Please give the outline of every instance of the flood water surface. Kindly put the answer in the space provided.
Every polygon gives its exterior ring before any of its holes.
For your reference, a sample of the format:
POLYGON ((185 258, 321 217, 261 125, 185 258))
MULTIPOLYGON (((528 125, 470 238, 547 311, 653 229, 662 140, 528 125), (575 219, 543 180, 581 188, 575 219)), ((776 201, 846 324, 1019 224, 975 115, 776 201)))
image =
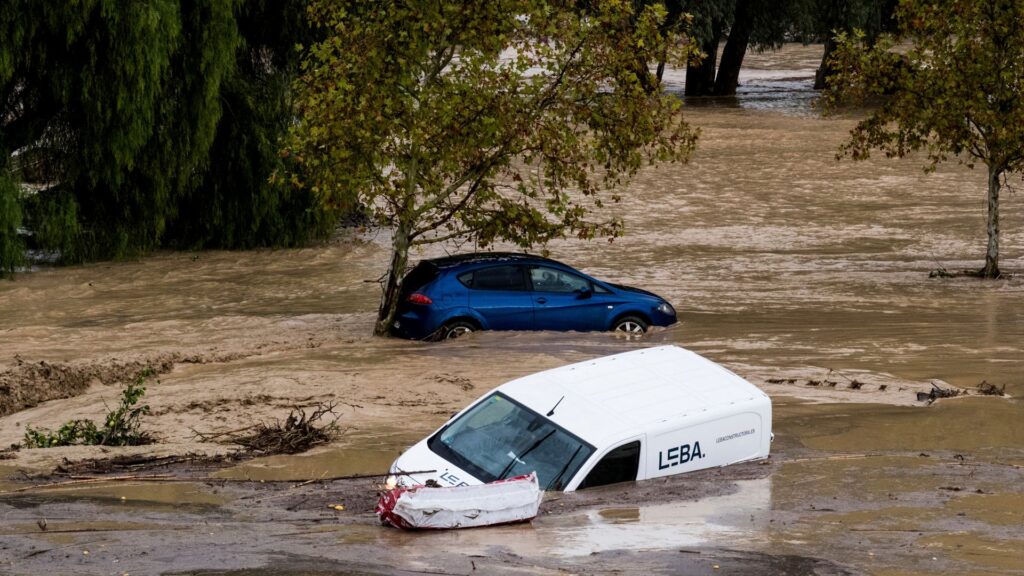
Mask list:
MULTIPOLYGON (((972 388, 986 380, 1018 398, 1024 396, 1024 276, 991 281, 928 278, 929 270, 980 268, 985 244, 985 174, 952 164, 925 175, 921 159, 836 162, 835 151, 855 122, 847 117, 821 118, 811 106, 815 47, 791 46, 780 52, 750 55, 741 94, 734 101, 688 102, 688 120, 702 130, 698 150, 690 164, 661 166, 642 171, 609 211, 625 219, 626 235, 612 242, 565 240, 548 245, 551 256, 609 281, 642 287, 667 297, 680 313, 681 324, 633 342, 600 333, 485 333, 438 345, 369 337, 388 253, 387 231, 347 231, 322 247, 283 251, 164 253, 136 261, 40 270, 0 284, 0 369, 19 376, 40 362, 61 365, 85 380, 84 393, 0 418, 0 446, 22 441, 26 425, 55 428, 71 417, 101 417, 117 390, 101 384, 119 363, 133 361, 160 366, 163 374, 147 386, 148 426, 170 452, 228 450, 194 433, 215 434, 285 417, 290 410, 335 401, 344 438, 311 454, 253 460, 219 473, 230 479, 299 480, 381 471, 404 449, 482 393, 507 380, 564 363, 656 344, 680 344, 720 362, 769 391, 776 403, 774 460, 768 478, 740 481, 730 493, 694 502, 617 502, 562 516, 549 514, 531 526, 415 538, 362 525, 348 528, 341 543, 399 542, 414 556, 437 545, 570 558, 613 549, 720 547, 823 557, 878 574, 953 573, 999 574, 1024 570, 1014 552, 1024 548, 1020 499, 1024 458, 1024 408, 1019 401, 997 398, 951 399, 924 408, 915 395, 932 383, 972 388)), ((1010 273, 1024 273, 1024 205, 1015 194, 1003 196, 1001 268, 1010 273)), ((102 457, 99 449, 21 450, 12 466, 52 467, 61 457, 102 457)), ((449 245, 415 251, 412 261, 460 249, 449 245)), ((92 498, 116 497, 117 487, 92 498)))

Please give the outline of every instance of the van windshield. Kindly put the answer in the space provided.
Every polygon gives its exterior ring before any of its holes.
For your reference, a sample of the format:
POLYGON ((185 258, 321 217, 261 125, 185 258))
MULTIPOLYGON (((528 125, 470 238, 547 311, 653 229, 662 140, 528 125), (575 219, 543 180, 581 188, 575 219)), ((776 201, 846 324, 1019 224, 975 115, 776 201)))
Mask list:
POLYGON ((502 394, 494 393, 430 438, 428 445, 432 451, 486 483, 536 471, 540 486, 546 490, 562 490, 594 450, 592 446, 544 417, 502 394))

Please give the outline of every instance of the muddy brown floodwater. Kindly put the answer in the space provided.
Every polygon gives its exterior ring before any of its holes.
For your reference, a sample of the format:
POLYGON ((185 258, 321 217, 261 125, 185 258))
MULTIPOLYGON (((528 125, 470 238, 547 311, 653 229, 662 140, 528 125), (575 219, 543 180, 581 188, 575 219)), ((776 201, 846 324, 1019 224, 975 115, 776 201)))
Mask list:
MULTIPOLYGON (((380 276, 386 264, 387 231, 346 231, 328 245, 296 251, 160 253, 138 261, 35 270, 0 288, 0 447, 21 441, 27 426, 55 428, 70 418, 101 417, 128 373, 145 365, 161 373, 147 388, 148 427, 160 440, 152 446, 120 449, 82 447, 12 452, 0 461, 0 574, 183 573, 540 573, 636 571, 706 574, 1024 574, 1024 276, 994 281, 928 278, 929 270, 981 267, 984 244, 984 174, 951 164, 925 176, 915 160, 834 161, 834 152, 855 120, 818 117, 809 85, 821 47, 786 46, 782 51, 750 56, 738 98, 688 101, 689 120, 703 131, 693 162, 642 172, 612 209, 626 220, 626 236, 612 243, 565 240, 549 245, 550 255, 602 278, 647 288, 669 298, 680 312, 681 323, 632 342, 601 333, 481 333, 455 342, 436 344, 370 338, 380 276), (769 463, 744 465, 663 481, 549 496, 532 525, 448 533, 408 534, 377 527, 371 514, 374 480, 304 484, 283 482, 382 471, 398 453, 481 393, 516 376, 582 359, 665 342, 683 345, 734 369, 774 397, 776 439, 769 463), (231 447, 198 441, 194 432, 220 432, 286 416, 291 407, 336 400, 344 435, 309 454, 251 460, 227 468, 176 467, 177 483, 115 482, 26 490, 26 476, 50 471, 60 461, 128 454, 224 454, 231 447), (915 395, 933 383, 971 389, 983 381, 1005 387, 1007 397, 946 398, 926 407, 915 395)), ((1024 202, 1009 192, 1003 204, 1002 269, 1024 273, 1024 202)), ((442 246, 412 256, 432 257, 458 247, 442 246)), ((681 74, 673 74, 668 85, 679 90, 681 74)))

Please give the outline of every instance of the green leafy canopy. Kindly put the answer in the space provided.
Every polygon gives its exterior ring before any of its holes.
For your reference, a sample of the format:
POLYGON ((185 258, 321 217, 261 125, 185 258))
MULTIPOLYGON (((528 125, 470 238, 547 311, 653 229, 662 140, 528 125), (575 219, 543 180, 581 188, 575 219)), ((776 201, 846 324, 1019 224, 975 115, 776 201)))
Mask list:
POLYGON ((291 151, 299 156, 326 202, 344 204, 354 198, 372 209, 380 224, 405 227, 414 243, 437 241, 455 235, 469 235, 484 245, 501 238, 525 246, 557 237, 568 229, 584 237, 618 232, 618 222, 590 223, 580 200, 567 192, 571 189, 589 197, 621 183, 647 160, 681 160, 691 151, 697 134, 683 122, 678 99, 641 90, 635 55, 660 54, 668 40, 657 30, 664 10, 653 6, 636 15, 630 2, 597 2, 586 15, 564 4, 518 0, 492 2, 314 2, 310 17, 334 34, 311 48, 298 89, 300 121, 292 135, 291 151))
POLYGON ((835 57, 838 73, 825 96, 825 103, 830 109, 844 103, 858 103, 882 96, 879 107, 857 126, 840 153, 858 159, 868 158, 874 148, 891 157, 901 157, 920 150, 925 152, 932 166, 954 155, 969 165, 978 160, 1001 171, 1020 172, 1024 158, 1024 27, 1019 26, 1024 16, 1024 1, 953 0, 929 2, 903 0, 895 12, 900 35, 883 35, 873 46, 865 44, 863 33, 841 34, 835 57))

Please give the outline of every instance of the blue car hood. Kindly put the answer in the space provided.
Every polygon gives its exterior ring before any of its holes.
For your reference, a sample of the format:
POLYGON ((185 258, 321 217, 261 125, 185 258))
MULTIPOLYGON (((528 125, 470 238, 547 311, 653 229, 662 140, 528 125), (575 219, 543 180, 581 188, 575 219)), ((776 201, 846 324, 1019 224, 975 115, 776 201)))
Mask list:
POLYGON ((608 283, 612 287, 623 291, 641 294, 651 297, 660 301, 664 301, 664 299, 656 294, 645 290, 629 286, 621 285, 620 284, 608 283))

